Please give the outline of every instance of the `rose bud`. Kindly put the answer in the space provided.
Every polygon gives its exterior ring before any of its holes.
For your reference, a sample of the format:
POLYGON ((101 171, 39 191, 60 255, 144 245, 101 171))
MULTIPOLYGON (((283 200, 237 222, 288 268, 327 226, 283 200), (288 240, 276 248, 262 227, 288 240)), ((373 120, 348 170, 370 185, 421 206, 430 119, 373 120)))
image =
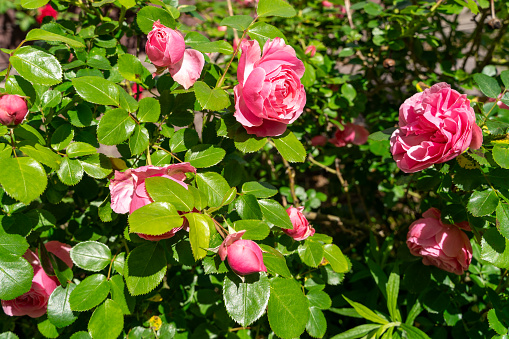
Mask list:
POLYGON ((316 53, 316 46, 312 45, 311 45, 306 48, 305 53, 306 55, 310 55, 310 57, 314 57, 314 56, 316 53))
POLYGON ((334 4, 328 1, 325 0, 321 2, 322 6, 328 8, 333 8, 334 6, 334 4))
POLYGON ((467 270, 472 258, 472 249, 468 236, 460 229, 470 230, 470 225, 466 222, 459 223, 455 225, 444 224, 441 220, 439 210, 435 208, 431 208, 423 214, 423 218, 417 220, 411 224, 407 236, 407 245, 410 251, 413 255, 423 257, 422 261, 424 265, 433 265, 443 270, 460 275, 467 270))
POLYGON ((318 136, 314 136, 311 140, 311 145, 316 147, 317 146, 324 146, 327 142, 327 137, 326 137, 322 135, 316 135, 318 136))
POLYGON ((314 235, 315 229, 311 226, 306 218, 302 212, 305 207, 300 207, 296 208, 292 206, 286 210, 289 216, 293 226, 293 229, 282 229, 284 233, 285 233, 297 241, 305 240, 307 238, 314 235))
POLYGON ((180 61, 184 57, 185 45, 184 39, 181 33, 175 30, 169 28, 161 24, 159 20, 154 22, 152 31, 148 35, 145 50, 148 57, 153 64, 158 67, 167 67, 180 61))
POLYGON ((227 31, 227 26, 218 26, 217 29, 218 31, 223 32, 227 31))
POLYGON ((242 230, 238 232, 229 234, 218 248, 218 254, 223 262, 227 258, 230 266, 235 273, 242 276, 257 272, 266 272, 267 270, 263 262, 263 256, 260 247, 254 242, 250 240, 240 240, 246 231, 242 230))
POLYGON ((242 276, 258 272, 266 272, 267 270, 263 262, 263 257, 261 249, 254 241, 248 240, 236 240, 234 243, 227 247, 227 258, 230 268, 237 274, 242 276))
POLYGON ((394 131, 390 139, 391 152, 397 165, 403 172, 411 173, 423 170, 435 164, 446 162, 458 156, 468 148, 477 149, 482 145, 482 131, 476 123, 475 113, 466 95, 451 89, 449 84, 443 82, 434 85, 410 97, 399 108, 399 128, 394 131))
POLYGON ((23 122, 28 112, 27 104, 25 100, 21 97, 17 95, 11 95, 7 94, 0 97, 0 124, 8 126, 13 126, 18 125, 23 122))

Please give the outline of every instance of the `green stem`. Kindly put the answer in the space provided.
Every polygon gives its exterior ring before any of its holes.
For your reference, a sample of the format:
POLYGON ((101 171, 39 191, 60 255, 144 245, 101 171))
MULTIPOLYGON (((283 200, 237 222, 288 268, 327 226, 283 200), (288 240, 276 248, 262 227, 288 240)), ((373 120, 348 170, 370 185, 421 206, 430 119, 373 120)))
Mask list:
POLYGON ((147 146, 147 155, 146 157, 148 165, 152 165, 151 157, 150 152, 150 146, 151 145, 147 146))

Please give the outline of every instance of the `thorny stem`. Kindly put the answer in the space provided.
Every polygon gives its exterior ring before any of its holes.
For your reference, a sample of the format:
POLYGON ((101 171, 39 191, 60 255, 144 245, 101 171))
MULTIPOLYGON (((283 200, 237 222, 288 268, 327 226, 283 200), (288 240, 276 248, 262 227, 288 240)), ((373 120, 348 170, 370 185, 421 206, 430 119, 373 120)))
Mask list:
POLYGON ((13 151, 14 156, 17 157, 16 152, 15 140, 13 132, 13 128, 10 128, 9 130, 11 141, 11 143, 13 151))
MULTIPOLYGON (((5 77, 5 81, 7 81, 8 78, 12 67, 12 65, 9 58, 9 63, 7 69, 5 77)), ((16 48, 10 55, 11 56, 13 56, 19 48, 23 47, 22 46, 26 41, 27 40, 22 40, 21 42, 16 48)))
POLYGON ((287 160, 283 158, 283 162, 286 168, 286 172, 287 172, 289 178, 290 188, 291 195, 294 202, 294 207, 298 207, 300 206, 299 201, 296 195, 295 190, 295 171, 291 165, 289 164, 287 160))
POLYGON ((336 171, 333 169, 327 166, 322 164, 314 159, 310 154, 308 157, 308 159, 309 161, 318 166, 322 168, 328 172, 334 174, 336 174, 336 171))
POLYGON ((117 255, 118 255, 118 253, 111 259, 110 263, 107 277, 107 280, 110 280, 111 272, 114 261, 115 260, 117 255))

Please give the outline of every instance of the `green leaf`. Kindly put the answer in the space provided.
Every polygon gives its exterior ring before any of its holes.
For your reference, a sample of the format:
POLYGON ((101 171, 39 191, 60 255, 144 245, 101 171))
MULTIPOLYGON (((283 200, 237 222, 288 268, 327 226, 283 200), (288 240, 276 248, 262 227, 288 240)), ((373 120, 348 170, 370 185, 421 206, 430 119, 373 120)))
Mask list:
POLYGON ((137 13, 136 21, 139 27, 143 33, 147 34, 153 29, 153 24, 156 20, 160 20, 160 23, 165 26, 174 29, 175 27, 175 21, 171 15, 166 11, 160 8, 151 6, 145 6, 137 13))
POLYGON ((67 157, 64 157, 61 164, 59 169, 57 171, 58 176, 61 182, 69 186, 73 186, 80 182, 83 176, 84 170, 82 164, 78 160, 74 160, 67 157))
POLYGON ((195 145, 199 142, 199 137, 197 133, 194 129, 186 128, 176 131, 175 134, 171 138, 169 143, 171 151, 175 153, 178 152, 184 151, 190 148, 195 145))
POLYGON ((237 212, 242 219, 251 219, 262 220, 263 216, 261 209, 255 196, 249 194, 245 194, 238 197, 236 201, 235 206, 237 212))
POLYGON ((75 107, 73 107, 66 112, 69 117, 69 121, 73 126, 80 127, 85 127, 90 126, 93 118, 93 114, 92 111, 88 105, 84 103, 80 103, 75 107))
POLYGON ((270 297, 267 310, 270 326, 276 335, 284 339, 299 337, 304 331, 310 315, 309 305, 309 301, 303 293, 300 285, 293 279, 286 279, 278 277, 270 280, 270 285, 271 289, 270 293, 270 297))
POLYGON ((212 89, 205 83, 201 81, 196 81, 193 87, 195 92, 196 97, 202 108, 214 111, 218 111, 222 110, 226 108, 230 105, 230 101, 228 95, 224 90, 220 88, 216 88, 212 89))
POLYGON ((486 190, 482 191, 476 191, 471 195, 469 200, 467 204, 467 209, 472 215, 477 217, 484 216, 488 215, 494 212, 499 202, 499 199, 495 191, 490 188, 486 190))
POLYGON ((263 215, 266 220, 271 223, 278 227, 288 229, 293 229, 293 225, 286 211, 277 201, 265 199, 261 199, 263 200, 258 200, 263 215))
POLYGON ((289 162, 304 162, 306 155, 306 151, 301 143, 291 131, 286 131, 282 136, 272 139, 281 156, 289 162))
POLYGON ((243 327, 248 326, 260 318, 264 313, 269 301, 270 291, 270 284, 266 274, 262 273, 251 274, 244 277, 244 280, 231 272, 225 276, 223 284, 223 297, 226 309, 231 318, 243 327))
POLYGON ((214 229, 214 225, 212 219, 205 215, 197 213, 188 213, 184 216, 189 223, 189 238, 193 254, 195 260, 201 259, 207 255, 207 249, 209 245, 211 234, 211 230, 214 229))
POLYGON ((327 329, 327 322, 325 317, 322 311, 315 307, 310 307, 310 312, 309 319, 306 325, 306 330, 312 337, 317 338, 321 338, 324 336, 327 329))
POLYGON ((37 95, 33 86, 30 82, 18 75, 10 75, 6 81, 5 86, 7 93, 14 94, 27 97, 27 101, 32 105, 36 99, 37 95))
POLYGON ((71 158, 79 157, 93 154, 97 153, 97 149, 91 145, 87 143, 81 142, 73 142, 68 146, 66 150, 66 154, 71 158))
POLYGON ((50 1, 48 0, 22 0, 21 2, 21 6, 27 9, 35 9, 41 7, 42 7, 48 3, 50 1))
POLYGON ((369 135, 368 139, 371 140, 376 141, 380 141, 389 140, 392 134, 397 128, 393 127, 382 131, 375 132, 369 135))
POLYGON ((330 339, 354 339, 363 337, 367 334, 381 327, 381 325, 375 324, 363 324, 365 325, 360 325, 335 336, 330 339))
POLYGON ((298 247, 298 252, 299 256, 303 262, 307 265, 311 267, 317 267, 322 261, 324 255, 324 251, 322 243, 315 242, 307 238, 306 241, 298 247))
POLYGON ((62 69, 60 64, 56 58, 52 55, 29 46, 24 46, 19 49, 9 60, 13 66, 21 76, 32 83, 51 86, 60 83, 62 79, 62 69))
POLYGON ((133 132, 136 126, 136 124, 126 110, 119 108, 118 109, 108 110, 103 116, 99 122, 97 132, 97 136, 100 143, 107 145, 116 145, 126 140, 133 132))
POLYGON ((253 25, 252 25, 248 32, 250 37, 251 37, 258 41, 259 45, 263 46, 268 39, 274 39, 275 37, 279 37, 286 41, 286 39, 284 35, 279 29, 272 25, 263 22, 259 22, 253 25))
POLYGON ((251 181, 252 182, 247 182, 243 184, 242 189, 242 194, 249 194, 253 195, 258 198, 269 198, 277 194, 278 192, 277 188, 265 182, 251 181))
POLYGON ((154 98, 149 97, 139 100, 139 107, 137 117, 140 122, 157 122, 161 113, 161 109, 159 101, 154 98))
POLYGON ((188 187, 188 191, 190 192, 193 197, 194 203, 195 208, 198 210, 202 210, 206 208, 208 204, 207 196, 204 193, 193 186, 189 185, 188 187))
POLYGON ((40 99, 40 107, 41 111, 46 109, 55 107, 60 103, 62 99, 62 95, 59 91, 53 90, 49 90, 42 95, 40 99))
POLYGON ((152 199, 156 202, 166 202, 171 204, 179 211, 191 211, 194 207, 194 199, 192 194, 189 194, 188 189, 171 179, 162 177, 152 177, 146 179, 145 183, 147 191, 152 199))
POLYGON ((122 108, 126 110, 130 113, 134 113, 138 109, 139 105, 138 101, 132 96, 127 93, 123 88, 119 88, 119 104, 120 108, 122 108))
POLYGON ((59 286, 53 291, 48 301, 48 305, 47 309, 48 319, 51 323, 57 327, 65 327, 70 325, 78 318, 73 313, 70 306, 69 298, 71 293, 75 289, 76 285, 71 283, 72 284, 68 284, 66 288, 59 286))
POLYGON ((106 339, 117 338, 122 332, 124 324, 124 317, 120 306, 114 301, 110 299, 107 299, 104 304, 100 305, 93 313, 88 324, 88 330, 93 339, 106 339))
POLYGON ((345 273, 349 271, 350 267, 348 261, 344 255, 341 251, 339 247, 333 244, 328 244, 323 246, 325 259, 330 263, 333 270, 338 273, 345 273))
POLYGON ((187 151, 185 157, 185 161, 190 163, 193 166, 197 168, 205 168, 213 166, 217 164, 225 157, 226 151, 219 147, 211 145, 205 144, 200 144, 193 147, 187 151))
POLYGON ((395 266, 389 277, 387 285, 387 305, 392 321, 397 322, 401 322, 402 320, 400 312, 398 308, 397 300, 399 292, 400 277, 399 272, 398 266, 395 266))
POLYGON ((0 339, 19 339, 19 337, 15 334, 12 332, 4 332, 0 334, 0 339))
POLYGON ((23 236, 17 234, 13 234, 5 233, 0 227, 0 257, 13 255, 16 256, 22 256, 26 251, 29 247, 29 244, 23 236))
POLYGON ((144 206, 135 210, 129 217, 129 229, 131 233, 140 233, 150 235, 161 235, 173 229, 182 226, 183 222, 182 218, 178 213, 177 209, 171 204, 166 202, 156 202, 144 206))
POLYGON ((482 92, 485 95, 491 98, 497 98, 498 96, 501 92, 501 88, 496 79, 481 73, 477 73, 479 74, 474 74, 473 77, 479 88, 482 92))
POLYGON ((264 244, 260 244, 260 246, 264 252, 263 253, 263 261, 267 269, 270 274, 274 275, 278 274, 285 278, 292 278, 292 275, 288 268, 285 257, 281 253, 275 249, 269 246, 264 244))
POLYGON ((87 65, 93 68, 95 68, 103 70, 111 70, 112 68, 111 64, 107 58, 101 55, 90 55, 87 59, 87 65))
POLYGON ((128 292, 125 286, 123 277, 120 275, 114 275, 110 280, 111 299, 118 303, 124 315, 132 314, 130 308, 133 308, 135 301, 135 297, 131 296, 128 292))
POLYGON ((97 153, 87 157, 79 161, 83 167, 84 171, 90 176, 97 179, 102 179, 108 176, 112 172, 112 168, 111 163, 109 159, 106 155, 97 153))
POLYGON ((51 138, 51 147, 55 150, 57 151, 65 149, 70 143, 72 140, 74 136, 74 132, 71 125, 69 124, 64 124, 60 126, 59 126, 52 135, 51 138))
POLYGON ((72 261, 79 267, 86 270, 91 271, 97 272, 105 268, 111 261, 111 252, 109 248, 105 244, 94 241, 85 241, 78 244, 71 249, 70 254, 72 261))
MULTIPOLYGON (((126 53, 119 56, 117 64, 119 73, 127 80, 133 82, 140 82, 144 81, 147 76, 151 76, 150 72, 142 65, 139 59, 135 56, 131 54, 126 53)), ((151 98, 155 100, 157 99, 151 98)))
POLYGON ((9 300, 14 299, 29 291, 31 287, 34 274, 32 266, 22 257, 11 255, 2 255, 0 258, 0 281, 2 282, 0 285, 0 300, 9 300))
POLYGON ((12 158, 2 159, 2 166, 0 166, 0 183, 7 194, 17 200, 22 202, 27 205, 32 201, 40 196, 45 190, 47 183, 47 177, 43 167, 38 162, 31 158, 27 157, 18 157, 16 158, 12 158))
POLYGON ((368 320, 377 323, 384 325, 390 323, 385 319, 383 318, 367 307, 359 303, 353 301, 349 299, 343 295, 343 298, 356 310, 359 315, 368 320))
POLYGON ((95 274, 86 278, 78 285, 74 289, 71 293, 69 298, 70 306, 73 311, 86 311, 91 309, 100 304, 108 295, 110 291, 109 283, 104 275, 100 274, 95 274))
POLYGON ((509 88, 509 70, 505 70, 500 73, 500 77, 503 83, 505 88, 509 88))
POLYGON ((62 158, 50 149, 39 144, 35 144, 35 146, 29 146, 31 145, 24 146, 19 148, 21 152, 34 159, 42 163, 43 164, 48 166, 55 170, 59 168, 62 161, 62 158))
POLYGON ((148 293, 159 285, 166 273, 167 269, 167 263, 164 249, 159 242, 155 242, 142 245, 136 248, 129 253, 124 270, 124 274, 129 293, 134 296, 148 293))
POLYGON ((501 168, 509 169, 509 148, 507 145, 501 146, 503 145, 495 145, 492 150, 493 158, 501 168))
POLYGON ((240 151, 244 153, 250 153, 255 152, 261 149, 267 142, 267 138, 259 138, 249 134, 247 132, 243 127, 239 127, 236 132, 234 138, 235 147, 240 151))
MULTIPOLYGON (((233 54, 233 48, 228 42, 221 40, 216 41, 200 42, 185 44, 202 53, 220 53, 230 55, 228 54, 233 54)), ((222 89, 221 92, 225 92, 222 89)))
POLYGON ((491 328, 496 332, 501 335, 507 334, 508 330, 506 326, 504 326, 502 322, 499 320, 496 309, 492 309, 488 311, 488 315, 487 316, 490 328, 491 328))
POLYGON ((221 21, 220 26, 227 26, 231 27, 240 31, 242 31, 246 30, 253 21, 252 17, 248 15, 233 15, 235 16, 230 16, 225 18, 221 21))
POLYGON ((402 324, 399 325, 401 329, 405 331, 407 333, 407 337, 409 338, 416 339, 430 339, 430 337, 425 333, 419 329, 413 326, 402 323, 402 324))
POLYGON ((481 259, 486 261, 500 268, 509 268, 509 240, 503 237, 496 228, 490 228, 484 232, 483 237, 481 243, 481 259))
POLYGON ((233 227, 237 232, 243 230, 247 231, 242 237, 243 239, 258 240, 263 240, 268 236, 270 232, 270 228, 266 222, 259 220, 239 220, 234 222, 233 227))
POLYGON ((85 45, 79 41, 51 32, 45 30, 39 29, 31 29, 27 34, 25 38, 26 41, 32 41, 36 40, 49 41, 62 42, 67 44, 72 47, 77 48, 85 48, 85 45))
POLYGON ((350 103, 353 103, 353 101, 357 95, 357 93, 355 89, 351 84, 346 84, 346 83, 342 85, 341 90, 342 96, 347 99, 350 103))
POLYGON ((503 203, 501 199, 496 209, 496 218, 499 226, 499 230, 502 235, 507 239, 509 239, 509 205, 505 203, 503 203))
POLYGON ((60 335, 61 329, 60 331, 47 319, 42 318, 45 320, 40 320, 37 324, 37 328, 40 333, 46 338, 56 338, 60 335))
POLYGON ((119 106, 119 96, 120 95, 119 88, 116 84, 108 80, 94 76, 82 76, 84 77, 73 78, 71 81, 79 96, 89 102, 101 105, 119 106))
POLYGON ((41 134, 33 127, 27 124, 24 124, 20 125, 13 131, 17 141, 20 138, 26 140, 31 142, 29 143, 38 143, 42 145, 46 145, 45 137, 44 139, 41 134))
POLYGON ((133 156, 138 155, 146 151, 149 145, 149 133, 147 129, 141 125, 135 125, 134 131, 129 140, 129 147, 133 156))
POLYGON ((325 310, 330 308, 332 304, 332 302, 329 296, 326 292, 318 290, 312 290, 305 296, 309 299, 310 307, 315 307, 319 309, 325 310))
POLYGON ((88 332, 82 331, 80 331, 75 333, 69 338, 72 339, 92 339, 92 338, 88 332))
POLYGON ((292 17, 297 14, 294 8, 287 2, 283 0, 259 0, 257 8, 257 13, 259 17, 277 16, 282 17, 292 17))
POLYGON ((196 176, 196 181, 199 189, 206 194, 208 198, 208 202, 209 206, 214 207, 218 207, 222 205, 223 199, 229 191, 230 187, 224 178, 220 174, 213 172, 208 172, 204 173, 198 173, 196 176))

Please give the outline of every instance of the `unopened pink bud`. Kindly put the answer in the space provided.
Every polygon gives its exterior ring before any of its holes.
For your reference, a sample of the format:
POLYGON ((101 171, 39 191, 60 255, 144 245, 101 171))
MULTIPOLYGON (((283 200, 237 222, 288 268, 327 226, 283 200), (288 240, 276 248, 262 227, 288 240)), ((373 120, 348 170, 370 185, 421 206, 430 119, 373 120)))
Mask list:
POLYGON ((148 35, 145 50, 148 57, 153 64, 158 67, 167 67, 180 61, 184 57, 185 45, 184 39, 181 33, 175 30, 169 28, 163 25, 158 20, 153 23, 153 30, 148 35))
POLYGON ((331 8, 334 7, 334 4, 328 1, 324 0, 323 2, 322 0, 322 6, 327 8, 331 8))
POLYGON ((263 257, 261 249, 254 241, 248 240, 236 240, 234 243, 227 247, 227 259, 230 267, 235 273, 242 276, 258 272, 266 272, 267 270, 263 262, 263 257))
POLYGON ((2 125, 11 126, 19 125, 25 118, 28 112, 28 108, 26 102, 23 98, 18 95, 11 95, 7 94, 0 98, 0 122, 2 125))
POLYGON ((221 32, 225 32, 227 30, 227 26, 219 26, 218 25, 217 30, 221 32))
POLYGON ((306 48, 305 53, 306 55, 310 55, 310 57, 314 57, 314 56, 316 53, 316 46, 311 45, 306 48))
POLYGON ((304 240, 309 237, 314 235, 315 229, 311 226, 306 218, 302 212, 304 208, 300 207, 296 208, 291 205, 286 211, 289 216, 293 226, 293 229, 282 229, 284 233, 292 237, 294 240, 299 241, 304 240))

